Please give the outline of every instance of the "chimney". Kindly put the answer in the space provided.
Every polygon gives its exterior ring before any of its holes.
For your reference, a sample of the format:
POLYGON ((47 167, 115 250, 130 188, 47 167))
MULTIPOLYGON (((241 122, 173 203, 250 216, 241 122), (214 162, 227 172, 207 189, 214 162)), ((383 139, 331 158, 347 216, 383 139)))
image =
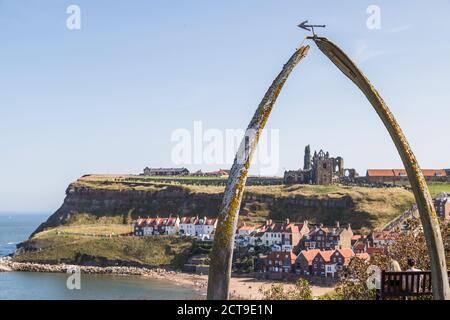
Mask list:
POLYGON ((320 228, 324 228, 322 227, 324 226, 322 222, 320 225, 320 228))
POLYGON ((336 229, 339 229, 340 228, 340 224, 339 221, 336 221, 336 229))
POLYGON ((290 222, 289 218, 286 218, 286 223, 288 226, 290 222))

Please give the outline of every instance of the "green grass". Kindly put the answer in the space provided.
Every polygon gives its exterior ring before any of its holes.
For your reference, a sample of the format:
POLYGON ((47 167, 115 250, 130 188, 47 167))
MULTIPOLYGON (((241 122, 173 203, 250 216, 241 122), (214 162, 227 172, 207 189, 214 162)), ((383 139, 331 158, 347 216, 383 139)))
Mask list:
POLYGON ((41 262, 58 263, 60 262, 78 264, 82 256, 94 257, 99 260, 118 261, 125 261, 143 265, 162 266, 168 265, 179 268, 186 262, 192 248, 192 240, 173 236, 141 237, 124 237, 102 238, 85 236, 65 235, 57 234, 57 230, 54 229, 37 235, 32 239, 25 242, 25 245, 41 248, 36 251, 28 251, 14 257, 14 260, 20 262, 41 262))
POLYGON ((98 236, 121 235, 131 233, 133 230, 133 225, 119 224, 90 224, 88 225, 76 224, 75 224, 61 226, 47 231, 44 231, 34 236, 34 238, 45 238, 49 234, 59 233, 69 235, 82 235, 86 234, 89 235, 98 236))
POLYGON ((435 197, 440 193, 444 192, 446 193, 450 193, 450 183, 449 183, 430 182, 427 183, 431 194, 432 194, 433 197, 435 197))

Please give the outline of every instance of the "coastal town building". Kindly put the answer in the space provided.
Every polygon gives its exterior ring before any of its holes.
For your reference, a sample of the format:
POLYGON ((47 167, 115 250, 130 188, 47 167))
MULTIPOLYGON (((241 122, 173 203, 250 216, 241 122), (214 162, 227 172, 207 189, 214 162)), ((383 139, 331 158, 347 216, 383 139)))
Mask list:
POLYGON ((272 252, 265 258, 265 272, 282 273, 292 273, 297 257, 293 252, 272 252))
MULTIPOLYGON (((366 173, 366 181, 369 183, 399 183, 408 182, 408 178, 406 170, 402 169, 368 169, 366 173)), ((426 180, 428 181, 447 182, 448 178, 446 170, 442 169, 423 169, 422 172, 426 180)))
POLYGON ((217 226, 217 219, 215 218, 201 217, 203 218, 197 218, 195 224, 195 236, 199 237, 203 239, 210 239, 215 230, 217 226))
POLYGON ((157 217, 149 218, 138 218, 134 226, 134 235, 139 236, 166 235, 182 235, 198 237, 204 240, 212 240, 217 224, 217 219, 205 217, 199 218, 198 216, 194 217, 182 217, 182 218, 170 216, 166 218, 157 217))
POLYGON ((298 244, 301 238, 301 234, 298 226, 293 223, 291 223, 288 218, 284 223, 275 223, 271 219, 267 220, 263 235, 261 237, 262 244, 266 246, 275 246, 278 251, 292 251, 294 247, 298 244))
POLYGON ((340 248, 351 248, 351 241, 353 236, 353 232, 351 228, 350 224, 346 227, 341 227, 337 221, 335 227, 324 227, 323 225, 312 227, 310 227, 310 231, 307 235, 303 237, 300 244, 300 248, 309 250, 312 249, 328 250, 332 250, 340 248))
POLYGON ((179 217, 173 217, 171 216, 167 218, 161 218, 157 217, 153 218, 138 218, 134 226, 134 235, 139 236, 164 235, 174 235, 178 234, 179 230, 179 225, 180 221, 179 217))
POLYGON ((305 250, 301 251, 296 260, 295 268, 295 272, 300 275, 308 276, 312 275, 312 269, 313 261, 316 256, 320 251, 319 249, 313 249, 309 250, 305 250))
POLYGON ((182 217, 180 221, 180 234, 182 235, 191 236, 195 236, 196 233, 195 226, 198 219, 198 217, 182 217))
MULTIPOLYGON (((346 248, 345 249, 325 250, 314 249, 301 251, 296 260, 295 267, 295 273, 300 275, 307 276, 332 277, 334 278, 338 276, 339 272, 344 271, 347 267, 355 254, 352 249, 346 248)), ((367 259, 366 253, 362 258, 367 259)))
POLYGON ((379 248, 388 246, 394 244, 399 234, 393 231, 381 231, 373 230, 368 236, 368 243, 369 241, 371 247, 377 247, 379 248))

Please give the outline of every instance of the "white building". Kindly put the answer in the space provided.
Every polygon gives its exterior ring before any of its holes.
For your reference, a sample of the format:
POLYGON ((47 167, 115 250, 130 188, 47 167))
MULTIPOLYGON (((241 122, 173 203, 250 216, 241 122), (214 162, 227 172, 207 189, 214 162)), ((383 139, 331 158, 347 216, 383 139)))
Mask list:
POLYGON ((207 238, 209 239, 215 230, 217 226, 217 219, 213 218, 202 217, 204 218, 198 218, 195 224, 195 235, 202 238, 207 238))
POLYGON ((179 231, 181 235, 194 236, 196 235, 196 231, 195 226, 198 219, 198 217, 182 217, 179 224, 179 231))
POLYGON ((170 217, 166 219, 165 220, 164 222, 165 234, 170 235, 176 235, 179 233, 180 227, 180 221, 179 217, 170 217))

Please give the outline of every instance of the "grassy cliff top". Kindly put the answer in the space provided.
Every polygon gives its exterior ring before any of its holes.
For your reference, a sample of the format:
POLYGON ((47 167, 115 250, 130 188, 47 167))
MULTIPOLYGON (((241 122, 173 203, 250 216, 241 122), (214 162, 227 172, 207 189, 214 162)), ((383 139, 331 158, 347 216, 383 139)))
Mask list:
MULTIPOLYGON (((130 190, 155 191, 163 190, 169 186, 180 186, 191 192, 198 193, 218 194, 224 192, 224 186, 202 185, 200 180, 211 180, 207 177, 193 177, 199 180, 199 184, 194 185, 190 184, 184 184, 183 180, 188 179, 181 177, 153 177, 122 175, 88 175, 82 177, 72 184, 73 187, 84 187, 93 189, 108 190, 130 190)), ((337 198, 348 195, 356 197, 365 196, 377 197, 377 195, 405 195, 411 193, 402 188, 373 188, 337 185, 324 186, 318 185, 268 185, 264 186, 246 186, 245 191, 257 195, 265 195, 277 197, 304 196, 317 196, 315 197, 325 196, 329 198, 337 198)))

